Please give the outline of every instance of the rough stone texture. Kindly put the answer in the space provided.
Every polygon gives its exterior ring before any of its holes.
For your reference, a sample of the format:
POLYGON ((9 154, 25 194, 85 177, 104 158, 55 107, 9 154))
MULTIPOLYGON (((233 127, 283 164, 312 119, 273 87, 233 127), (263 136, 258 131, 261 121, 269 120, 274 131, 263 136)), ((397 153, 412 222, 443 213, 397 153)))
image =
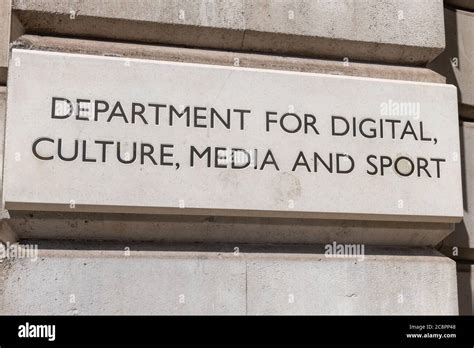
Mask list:
POLYGON ((445 5, 447 5, 451 7, 465 10, 474 11, 474 2, 471 0, 444 0, 445 5))
POLYGON ((458 311, 455 262, 427 249, 366 249, 364 261, 348 258, 326 258, 321 248, 286 250, 234 249, 233 245, 202 249, 191 247, 178 249, 175 245, 169 248, 131 245, 100 245, 101 251, 93 250, 98 247, 90 244, 86 247, 63 244, 40 245, 39 258, 35 262, 27 258, 11 260, 7 259, 0 263, 0 270, 3 280, 0 284, 0 314, 411 314, 456 315, 458 311), (126 256, 126 247, 130 247, 130 255, 126 256))
POLYGON ((470 122, 462 122, 460 127, 461 145, 461 156, 463 183, 464 219, 461 223, 456 224, 455 231, 443 241, 443 251, 446 251, 448 255, 453 256, 461 260, 474 260, 474 171, 474 123, 470 122), (451 248, 456 246, 458 249, 451 248))
POLYGON ((11 0, 4 0, 0 2, 0 67, 7 67, 8 65, 9 50, 10 34, 10 28, 11 6, 11 0))
POLYGON ((7 70, 9 55, 10 32, 11 4, 11 0, 2 0, 0 3, 0 85, 6 84, 7 74, 7 70))
POLYGON ((227 50, 256 51, 305 56, 378 62, 422 65, 434 59, 444 48, 443 11, 442 1, 424 1, 402 0, 391 2, 375 0, 359 1, 355 0, 343 1, 323 0, 319 1, 259 0, 190 1, 186 0, 164 1, 149 0, 93 1, 67 0, 13 0, 14 12, 24 26, 27 33, 136 41, 227 50))
POLYGON ((460 315, 474 315, 474 265, 470 264, 461 264, 463 263, 457 265, 457 280, 458 290, 459 312, 460 315))
POLYGON ((151 241, 188 243, 193 242, 210 243, 215 242, 240 243, 273 243, 284 244, 293 243, 312 244, 317 243, 326 244, 335 240, 341 243, 365 243, 373 245, 435 246, 449 234, 453 228, 451 224, 400 222, 346 221, 299 219, 230 218, 207 216, 165 216, 126 214, 51 213, 47 212, 26 212, 10 211, 11 218, 7 222, 18 239, 69 239, 92 240, 151 241))
POLYGON ((109 42, 41 36, 29 35, 24 35, 15 40, 14 47, 49 51, 123 57, 169 61, 255 68, 307 72, 337 75, 367 77, 411 81, 441 83, 445 83, 445 77, 427 68, 361 63, 290 57, 284 57, 269 55, 184 48, 178 47, 109 42))
POLYGON ((387 255, 368 255, 363 262, 344 259, 333 259, 329 263, 318 255, 312 255, 302 259, 297 255, 292 256, 290 261, 281 262, 278 257, 264 255, 259 259, 248 261, 247 285, 249 302, 248 303, 249 313, 258 314, 272 314, 276 313, 287 314, 328 314, 332 315, 343 314, 380 315, 395 314, 401 315, 410 314, 458 314, 457 303, 455 266, 453 261, 436 255, 424 256, 414 256, 409 254, 402 256, 394 256, 395 250, 389 248, 387 255), (289 295, 293 295, 295 303, 289 303, 289 295), (428 309, 428 305, 433 307, 428 309))
POLYGON ((446 8, 445 13, 446 39, 446 49, 429 67, 447 77, 447 83, 456 85, 458 88, 458 99, 460 103, 459 110, 460 116, 465 118, 474 119, 474 13, 458 10, 454 10, 446 8))

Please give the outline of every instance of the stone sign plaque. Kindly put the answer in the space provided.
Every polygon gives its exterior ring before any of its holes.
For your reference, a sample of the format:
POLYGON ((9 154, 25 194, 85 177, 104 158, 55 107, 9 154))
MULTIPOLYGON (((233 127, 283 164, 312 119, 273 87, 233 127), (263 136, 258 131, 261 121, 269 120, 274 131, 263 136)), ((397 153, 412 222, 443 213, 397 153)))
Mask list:
POLYGON ((279 71, 13 49, 9 70, 4 189, 5 208, 13 210, 35 210, 185 214, 345 219, 453 222, 463 217, 456 88, 450 85, 279 71))

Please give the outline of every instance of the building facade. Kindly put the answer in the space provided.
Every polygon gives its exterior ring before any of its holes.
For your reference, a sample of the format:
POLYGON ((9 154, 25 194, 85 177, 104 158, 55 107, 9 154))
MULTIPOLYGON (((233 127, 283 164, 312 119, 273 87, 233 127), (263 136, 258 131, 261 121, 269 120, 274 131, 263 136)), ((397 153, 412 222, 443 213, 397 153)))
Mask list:
POLYGON ((474 216, 472 212, 474 164, 474 4, 460 0, 302 0, 139 0, 4 0, 0 5, 0 111, 3 134, 0 150, 3 156, 0 285, 0 314, 348 314, 473 315, 474 216))

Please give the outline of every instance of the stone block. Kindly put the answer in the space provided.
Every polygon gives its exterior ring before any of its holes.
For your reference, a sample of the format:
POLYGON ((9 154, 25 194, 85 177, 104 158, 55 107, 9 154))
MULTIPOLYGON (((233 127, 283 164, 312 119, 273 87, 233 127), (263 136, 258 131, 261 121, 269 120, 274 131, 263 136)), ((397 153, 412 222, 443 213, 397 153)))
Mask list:
POLYGON ((463 221, 455 225, 455 231, 443 241, 443 251, 449 255, 462 260, 474 260, 474 123, 470 122, 462 122, 460 127, 461 145, 461 156, 463 183, 463 194, 464 216, 463 221))
POLYGON ((9 51, 10 36, 11 10, 11 0, 3 0, 0 4, 0 67, 8 67, 9 51))
POLYGON ((470 12, 445 8, 446 49, 429 67, 447 77, 447 83, 456 85, 458 89, 459 111, 461 118, 474 119, 474 12, 470 12))
MULTIPOLYGON (((152 241, 183 242, 278 243, 324 243, 333 241, 367 243, 378 245, 409 245, 413 246, 436 245, 452 231, 452 224, 354 221, 338 221, 304 219, 299 221, 280 219, 275 220, 248 218, 244 221, 234 218, 226 218, 210 216, 182 217, 140 215, 60 213, 21 212, 11 212, 12 218, 8 222, 20 238, 67 239, 143 240, 152 241)), ((426 68, 418 68, 357 63, 344 64, 334 61, 219 51, 97 41, 24 35, 15 42, 15 46, 37 50, 99 55, 107 55, 123 57, 229 66, 239 66, 245 68, 256 68, 378 78, 443 83, 442 76, 426 68)))
POLYGON ((10 67, 4 193, 7 210, 71 211, 88 212, 183 214, 241 216, 436 222, 446 223, 457 222, 462 214, 462 199, 459 155, 457 106, 455 88, 445 85, 300 73, 119 58, 14 49, 11 58, 19 63, 10 67), (76 148, 72 157, 61 152, 61 141, 66 149, 76 148), (235 151, 246 154, 239 163, 235 158, 235 151), (133 110, 138 105, 142 107, 139 120, 133 110), (104 139, 110 144, 108 149, 97 144, 104 139), (30 182, 36 189, 24 186, 21 182, 30 182), (397 124, 388 122, 401 116, 397 124), (86 97, 81 86, 88 86, 86 97), (181 88, 198 85, 202 88, 181 88), (90 83, 99 77, 100 83, 90 83), (227 122, 221 118, 227 112, 227 122), (342 188, 352 185, 350 191, 342 188))
MULTIPOLYGON (((81 245, 64 243, 39 242, 37 258, 24 252, 25 258, 5 259, 0 264, 0 314, 72 315, 77 314, 327 314, 351 314, 454 315, 458 314, 455 262, 428 249, 365 249, 364 259, 326 257, 324 247, 317 247, 276 250, 270 247, 264 248, 209 245, 205 248, 194 246, 163 246, 119 244, 81 245)), ((23 250, 34 250, 35 241, 23 241, 23 250)))
POLYGON ((199 47, 226 50, 236 50, 337 59, 343 59, 411 65, 423 65, 435 58, 444 49, 443 10, 442 1, 423 1, 401 0, 392 3, 375 0, 361 1, 335 1, 331 0, 313 1, 230 0, 220 1, 160 1, 144 0, 140 1, 126 0, 118 2, 106 1, 99 2, 36 0, 13 0, 13 9, 27 33, 147 42, 193 47, 199 47))
POLYGON ((3 0, 0 4, 0 85, 5 85, 7 78, 7 71, 9 56, 10 33, 11 13, 11 0, 3 0))
POLYGON ((249 68, 254 68, 317 73, 344 76, 353 76, 422 82, 445 83, 445 76, 426 68, 379 64, 374 64, 293 57, 284 57, 272 55, 238 52, 221 51, 179 47, 112 42, 30 35, 22 35, 14 43, 14 47, 31 49, 43 51, 49 51, 134 58, 167 61, 205 64, 249 68))
POLYGON ((259 244, 326 244, 335 240, 341 243, 360 243, 374 245, 435 246, 453 230, 453 224, 404 222, 331 220, 265 218, 250 218, 203 216, 190 216, 178 215, 170 216, 143 214, 118 214, 37 212, 9 211, 10 218, 8 224, 19 239, 115 240, 126 241, 156 241, 170 243, 232 243, 236 245, 252 243, 259 244))
POLYGON ((351 259, 325 259, 323 255, 287 255, 284 260, 275 255, 260 255, 251 260, 247 259, 247 283, 248 313, 261 315, 276 314, 312 314, 335 315, 355 314, 360 315, 456 315, 458 311, 457 304, 455 262, 436 253, 419 254, 408 250, 397 255, 397 249, 387 249, 385 254, 380 250, 366 256, 363 261, 351 259))

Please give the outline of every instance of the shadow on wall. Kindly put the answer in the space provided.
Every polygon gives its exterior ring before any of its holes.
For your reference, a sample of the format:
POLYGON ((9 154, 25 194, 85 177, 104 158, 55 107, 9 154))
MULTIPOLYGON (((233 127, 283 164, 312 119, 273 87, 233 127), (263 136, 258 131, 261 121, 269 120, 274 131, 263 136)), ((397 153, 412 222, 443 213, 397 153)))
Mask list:
MULTIPOLYGON (((446 77, 446 83, 455 85, 458 88, 458 83, 453 69, 460 69, 463 62, 459 60, 459 54, 456 13, 454 10, 447 8, 444 12, 445 29, 446 37, 446 50, 429 65, 430 68, 440 73, 446 77)), ((469 264, 464 264, 457 261, 457 277, 458 295, 459 315, 473 315, 474 310, 473 305, 471 278, 471 268, 469 264)), ((460 127, 460 141, 463 201, 464 212, 469 212, 469 198, 467 190, 468 184, 467 171, 465 161, 467 151, 465 141, 463 127, 460 127)), ((469 247, 469 237, 465 222, 457 223, 455 231, 451 236, 447 238, 448 242, 443 244, 452 245, 454 243, 459 247, 469 247)), ((462 100, 461 90, 457 88, 458 97, 458 101, 462 100)))
POLYGON ((463 203, 464 211, 468 212, 469 210, 469 198, 467 192, 467 170, 465 162, 466 154, 466 145, 464 139, 465 136, 463 127, 460 127, 460 151, 461 165, 462 183, 463 203))
POLYGON ((457 268, 457 275, 458 297, 459 311, 459 315, 473 315, 474 311, 472 295, 471 276, 471 269, 469 264, 458 263, 457 268))
MULTIPOLYGON (((471 276, 471 270, 470 265, 459 263, 457 265, 457 279, 458 293, 459 315, 473 315, 474 311, 472 295, 471 276)), ((462 177, 463 199, 464 212, 469 212, 469 198, 467 190, 468 181, 467 176, 467 171, 465 162, 466 154, 466 145, 464 141, 464 131, 463 127, 460 127, 460 140, 461 162, 462 177)), ((456 225, 455 233, 456 235, 456 242, 462 247, 469 247, 469 235, 464 221, 456 225)))
MULTIPOLYGON (((469 197, 467 189, 468 181, 468 175, 465 161, 467 152, 466 145, 464 139, 464 131, 463 127, 460 127, 460 150, 461 166, 462 186, 463 202, 464 214, 469 213, 469 197)), ((469 247, 469 238, 467 229, 463 220, 461 223, 456 224, 455 232, 456 236, 456 242, 459 247, 469 247)))
POLYGON ((396 257, 413 256, 421 256, 445 258, 443 254, 430 247, 411 247, 377 246, 353 243, 354 244, 348 244, 333 242, 325 244, 272 244, 220 243, 213 242, 199 243, 182 243, 150 241, 128 241, 96 240, 72 240, 60 239, 54 240, 24 239, 19 241, 20 244, 29 245, 35 245, 40 251, 47 252, 48 250, 57 251, 112 251, 121 252, 126 249, 135 252, 198 252, 235 253, 237 249, 239 253, 244 253, 275 254, 282 253, 290 255, 293 254, 324 255, 329 246, 333 247, 337 245, 359 246, 364 256, 392 256, 396 257))
MULTIPOLYGON (((446 48, 435 60, 428 65, 429 68, 445 76, 447 84, 454 84, 457 88, 458 83, 453 69, 460 68, 460 64, 462 64, 459 59, 459 54, 456 12, 446 7, 444 11, 445 35, 446 48)), ((461 92, 458 87, 458 101, 462 100, 461 97, 461 92)))

